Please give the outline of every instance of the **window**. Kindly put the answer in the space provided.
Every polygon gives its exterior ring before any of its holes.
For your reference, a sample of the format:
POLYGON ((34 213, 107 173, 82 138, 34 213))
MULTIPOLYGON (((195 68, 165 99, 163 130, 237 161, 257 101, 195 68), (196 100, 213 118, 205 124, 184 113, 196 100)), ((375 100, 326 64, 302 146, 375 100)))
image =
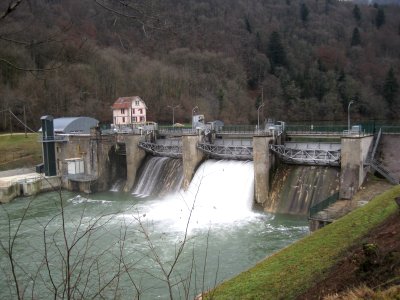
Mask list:
POLYGON ((143 109, 139 109, 139 114, 142 114, 143 113, 143 109))
POLYGON ((139 104, 139 100, 136 100, 135 103, 136 106, 139 106, 140 102, 139 104))
POLYGON ((121 109, 121 114, 125 114, 125 109, 121 109))
POLYGON ((122 117, 122 123, 125 123, 125 117, 122 117))
POLYGON ((133 123, 137 122, 137 117, 132 117, 132 121, 133 123))
POLYGON ((135 113, 135 109, 133 107, 132 109, 132 115, 136 114, 135 113))
POLYGON ((145 118, 144 117, 140 117, 140 121, 143 122, 145 121, 145 118))

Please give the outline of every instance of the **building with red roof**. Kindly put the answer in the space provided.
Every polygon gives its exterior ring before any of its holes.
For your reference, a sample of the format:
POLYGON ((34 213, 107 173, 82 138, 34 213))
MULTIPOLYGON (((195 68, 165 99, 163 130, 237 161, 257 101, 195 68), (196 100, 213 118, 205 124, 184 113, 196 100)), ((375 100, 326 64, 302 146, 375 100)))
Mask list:
POLYGON ((142 123, 146 123, 146 115, 147 107, 144 101, 138 96, 133 96, 129 97, 120 97, 116 100, 112 106, 113 114, 113 125, 128 125, 142 123))

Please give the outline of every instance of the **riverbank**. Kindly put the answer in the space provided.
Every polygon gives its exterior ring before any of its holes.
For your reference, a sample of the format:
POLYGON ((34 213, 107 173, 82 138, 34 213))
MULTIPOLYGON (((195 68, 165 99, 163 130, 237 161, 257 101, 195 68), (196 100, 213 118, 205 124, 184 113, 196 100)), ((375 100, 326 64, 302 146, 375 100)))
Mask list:
POLYGON ((295 299, 304 293, 320 281, 328 276, 329 272, 345 254, 349 248, 361 241, 368 233, 398 212, 398 208, 393 199, 400 196, 400 184, 377 196, 365 205, 333 223, 319 230, 307 237, 289 246, 283 250, 260 262, 252 268, 225 282, 209 293, 210 298, 217 299, 295 299))
POLYGON ((30 133, 26 135, 22 133, 14 133, 12 134, 1 134, 0 137, 0 171, 12 170, 14 169, 31 167, 42 162, 42 156, 41 143, 38 142, 38 133, 30 133))

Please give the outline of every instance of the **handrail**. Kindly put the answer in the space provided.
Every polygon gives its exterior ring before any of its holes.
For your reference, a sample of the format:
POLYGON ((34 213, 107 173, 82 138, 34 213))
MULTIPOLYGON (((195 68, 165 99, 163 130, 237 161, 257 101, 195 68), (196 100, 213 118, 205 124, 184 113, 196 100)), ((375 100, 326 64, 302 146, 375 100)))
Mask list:
POLYGON ((367 161, 367 165, 368 164, 376 171, 386 178, 390 183, 395 184, 399 184, 399 180, 393 177, 388 170, 381 165, 381 163, 374 159, 370 159, 368 160, 367 161))

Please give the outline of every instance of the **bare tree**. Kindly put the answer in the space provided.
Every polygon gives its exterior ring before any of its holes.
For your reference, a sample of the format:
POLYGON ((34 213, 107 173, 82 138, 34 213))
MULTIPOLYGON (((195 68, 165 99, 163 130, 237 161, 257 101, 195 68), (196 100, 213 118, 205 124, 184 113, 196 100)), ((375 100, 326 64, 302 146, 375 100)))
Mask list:
MULTIPOLYGON (((117 234, 109 232, 108 225, 115 220, 116 212, 102 212, 97 218, 89 217, 89 209, 86 202, 79 216, 69 216, 67 201, 61 190, 57 190, 57 200, 53 203, 57 208, 57 213, 43 223, 40 219, 35 220, 42 237, 41 246, 32 246, 23 236, 24 222, 30 218, 30 210, 36 198, 31 198, 28 202, 17 222, 13 223, 13 218, 5 206, 1 206, 8 223, 8 231, 7 238, 0 239, 0 252, 4 253, 7 258, 8 265, 2 264, 1 268, 4 274, 9 274, 8 281, 9 295, 19 299, 32 298, 39 298, 44 295, 51 295, 56 299, 118 298, 129 283, 132 290, 129 294, 139 300, 144 293, 140 278, 143 274, 147 274, 164 282, 167 288, 168 298, 190 299, 199 287, 196 282, 196 278, 201 278, 201 290, 205 290, 205 279, 204 274, 206 270, 208 246, 208 236, 202 270, 197 270, 194 247, 191 251, 190 266, 184 271, 177 271, 177 266, 181 262, 184 251, 188 246, 189 236, 189 227, 195 202, 188 207, 188 216, 182 237, 176 245, 176 250, 173 257, 163 258, 153 240, 150 226, 142 220, 143 216, 138 213, 134 218, 141 238, 149 251, 135 250, 138 255, 133 261, 126 252, 126 244, 132 236, 132 232, 127 230, 134 224, 123 219, 117 234), (22 246, 32 248, 32 259, 29 266, 23 264, 18 254, 18 248, 22 246), (161 276, 147 268, 139 267, 140 262, 145 259, 154 262, 160 271, 161 276), (111 241, 104 246, 103 240, 111 241), (123 280, 124 288, 120 287, 123 280), (195 285, 191 285, 194 279, 195 285)), ((88 201, 88 199, 79 196, 78 201, 88 201)))

